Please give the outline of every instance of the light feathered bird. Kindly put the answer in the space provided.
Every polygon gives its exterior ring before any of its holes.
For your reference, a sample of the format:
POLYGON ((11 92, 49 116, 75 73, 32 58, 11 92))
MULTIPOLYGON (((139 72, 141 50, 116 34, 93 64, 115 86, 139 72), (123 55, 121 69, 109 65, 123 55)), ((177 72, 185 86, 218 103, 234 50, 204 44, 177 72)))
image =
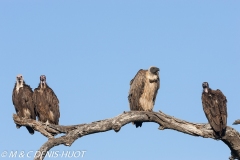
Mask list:
MULTIPOLYGON (((140 69, 135 76, 130 82, 130 88, 128 98, 131 112, 132 111, 152 111, 154 106, 157 94, 160 87, 159 68, 152 66, 147 70, 140 69)), ((132 122, 136 125, 136 129, 139 125, 140 127, 142 126, 142 122, 138 121, 136 122, 132 122)))
POLYGON ((41 74, 40 79, 39 87, 34 89, 33 98, 36 108, 36 113, 39 121, 43 122, 44 123, 48 123, 58 125, 59 123, 60 114, 59 107, 59 101, 53 90, 47 85, 46 80, 46 76, 41 74))
POLYGON ((203 89, 202 96, 202 101, 203 109, 208 120, 211 126, 214 131, 216 138, 220 138, 223 136, 224 136, 227 124, 227 100, 223 93, 218 89, 216 90, 212 90, 209 86, 208 82, 203 82, 202 85, 203 89))
MULTIPOLYGON (((35 107, 32 97, 33 96, 33 92, 31 87, 25 83, 25 82, 22 75, 18 74, 16 78, 16 82, 12 93, 12 100, 13 104, 15 107, 16 112, 19 117, 28 119, 32 119, 36 120, 35 107)), ((26 127, 30 134, 34 134, 34 130, 31 127, 27 126, 26 127)), ((16 127, 18 128, 22 127, 20 125, 16 124, 16 127)))

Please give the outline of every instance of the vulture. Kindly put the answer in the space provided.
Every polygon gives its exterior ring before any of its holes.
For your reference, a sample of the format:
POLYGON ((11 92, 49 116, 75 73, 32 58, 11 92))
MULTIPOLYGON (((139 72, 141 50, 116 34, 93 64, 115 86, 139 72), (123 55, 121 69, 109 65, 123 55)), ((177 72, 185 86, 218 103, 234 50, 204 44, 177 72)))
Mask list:
POLYGON ((46 76, 41 74, 40 79, 39 87, 34 89, 33 98, 34 103, 36 107, 36 114, 38 118, 38 120, 44 123, 49 124, 47 123, 58 125, 59 123, 60 114, 59 109, 59 101, 53 90, 47 85, 46 80, 46 76))
MULTIPOLYGON (((158 90, 160 86, 159 72, 159 68, 152 66, 147 70, 140 69, 135 76, 130 82, 130 88, 128 98, 130 109, 132 111, 152 111, 154 106, 158 90)), ((142 122, 141 121, 137 121, 132 123, 135 124, 136 128, 140 126, 141 127, 142 126, 142 122)))
MULTIPOLYGON (((22 75, 18 74, 16 78, 16 82, 12 93, 12 101, 16 111, 17 115, 22 118, 31 119, 36 120, 35 107, 32 97, 33 96, 33 92, 31 87, 25 83, 25 82, 22 75)), ((27 129, 30 134, 34 134, 34 130, 31 127, 27 126, 26 127, 27 129)), ((16 127, 18 128, 22 127, 20 125, 16 124, 16 127)))
POLYGON ((202 104, 204 112, 207 118, 210 125, 214 131, 214 134, 216 138, 220 138, 225 135, 226 128, 227 124, 227 100, 223 93, 218 89, 216 90, 212 90, 209 86, 208 82, 203 82, 202 85, 203 89, 202 96, 202 104))

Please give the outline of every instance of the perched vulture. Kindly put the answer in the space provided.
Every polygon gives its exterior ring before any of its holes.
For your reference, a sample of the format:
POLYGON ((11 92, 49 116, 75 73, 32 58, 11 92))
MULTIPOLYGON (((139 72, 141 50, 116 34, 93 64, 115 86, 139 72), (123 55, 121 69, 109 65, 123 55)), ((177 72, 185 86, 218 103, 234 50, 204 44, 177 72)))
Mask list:
MULTIPOLYGON (((25 82, 22 75, 17 75, 16 80, 16 82, 13 90, 12 97, 13 104, 15 107, 16 112, 19 117, 28 119, 32 119, 36 120, 35 110, 35 106, 32 99, 33 93, 32 89, 29 85, 25 84, 25 82)), ((34 134, 34 130, 31 127, 27 126, 26 127, 30 134, 34 134)), ((16 124, 16 127, 18 128, 22 127, 20 125, 16 124)))
POLYGON ((211 126, 214 131, 216 138, 220 138, 223 136, 224 136, 227 124, 227 100, 223 93, 218 89, 216 90, 212 90, 209 86, 208 82, 203 82, 202 85, 203 89, 202 96, 202 101, 203 109, 208 120, 211 126))
POLYGON ((34 89, 33 98, 36 108, 36 113, 39 121, 46 123, 48 123, 58 125, 59 123, 60 112, 59 111, 59 101, 53 90, 47 85, 46 80, 46 76, 41 74, 40 79, 39 87, 34 89))
MULTIPOLYGON (((152 111, 154 106, 158 90, 160 86, 159 72, 159 68, 155 67, 151 67, 147 70, 144 70, 140 69, 135 76, 130 82, 130 88, 128 98, 131 112, 132 111, 152 111)), ((137 121, 132 123, 136 125, 136 129, 139 125, 141 127, 143 122, 137 121)))

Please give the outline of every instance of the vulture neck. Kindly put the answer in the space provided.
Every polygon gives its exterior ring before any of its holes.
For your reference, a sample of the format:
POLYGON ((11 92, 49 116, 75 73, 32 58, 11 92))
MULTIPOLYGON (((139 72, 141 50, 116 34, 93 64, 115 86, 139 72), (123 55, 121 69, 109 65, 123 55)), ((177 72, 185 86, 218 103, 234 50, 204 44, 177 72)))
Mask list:
POLYGON ((152 81, 156 81, 158 78, 158 73, 156 74, 154 74, 149 71, 148 70, 147 78, 151 80, 152 81))
POLYGON ((204 88, 204 92, 207 93, 208 93, 208 88, 204 88))
POLYGON ((23 88, 23 81, 19 81, 21 82, 17 81, 16 86, 16 90, 18 94, 19 92, 19 90, 22 86, 23 88))
POLYGON ((46 88, 46 83, 44 82, 40 82, 40 88, 46 88))

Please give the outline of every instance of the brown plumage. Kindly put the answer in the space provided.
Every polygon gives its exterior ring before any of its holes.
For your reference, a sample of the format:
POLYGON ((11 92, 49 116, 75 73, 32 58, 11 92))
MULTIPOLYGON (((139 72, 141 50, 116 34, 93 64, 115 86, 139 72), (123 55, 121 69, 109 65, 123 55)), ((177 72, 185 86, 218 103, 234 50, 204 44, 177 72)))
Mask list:
POLYGON ((227 100, 223 93, 218 89, 216 90, 212 90, 207 82, 203 82, 202 86, 203 88, 202 97, 202 101, 203 109, 208 120, 211 126, 214 131, 216 138, 220 138, 223 136, 224 136, 227 124, 227 100))
POLYGON ((45 75, 41 75, 40 78, 40 82, 38 88, 35 88, 34 91, 33 98, 36 108, 36 113, 39 121, 46 123, 49 123, 57 125, 59 124, 60 113, 59 110, 59 101, 53 90, 47 85, 46 81, 46 77, 45 75))
MULTIPOLYGON (((31 87, 24 82, 23 77, 22 75, 17 75, 16 79, 17 79, 13 90, 12 97, 12 101, 16 111, 17 115, 22 118, 32 119, 36 120, 35 109, 35 108, 32 97, 33 96, 33 92, 31 87)), ((34 130, 31 127, 27 126, 26 127, 30 134, 34 134, 34 130)), ((17 129, 18 128, 22 127, 20 125, 16 125, 17 129)))
MULTIPOLYGON (((159 68, 155 67, 151 67, 147 70, 144 70, 140 69, 135 76, 130 82, 130 88, 128 98, 131 112, 132 111, 152 111, 153 107, 154 107, 155 101, 159 87, 160 87, 159 70, 159 68)), ((142 126, 142 122, 138 122, 140 121, 136 122, 132 122, 136 125, 136 127, 140 126, 141 127, 142 126)))

